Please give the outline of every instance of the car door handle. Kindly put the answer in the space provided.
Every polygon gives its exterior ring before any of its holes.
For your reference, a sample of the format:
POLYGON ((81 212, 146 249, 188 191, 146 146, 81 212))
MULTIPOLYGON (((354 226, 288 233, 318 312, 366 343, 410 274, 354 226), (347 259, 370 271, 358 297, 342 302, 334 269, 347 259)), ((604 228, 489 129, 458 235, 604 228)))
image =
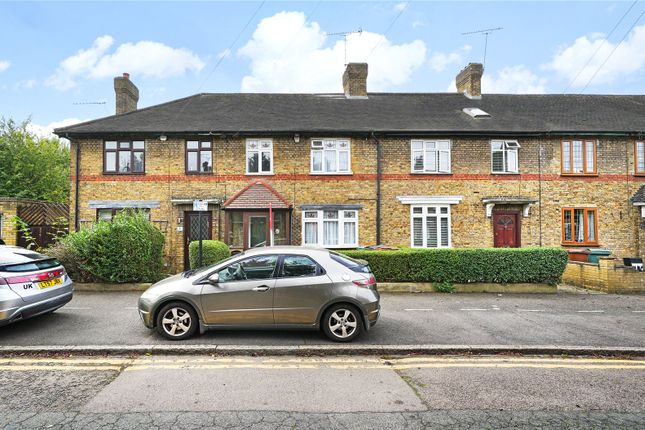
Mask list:
POLYGON ((270 288, 269 286, 263 285, 261 286, 259 286, 252 289, 253 291, 264 292, 269 290, 270 288))

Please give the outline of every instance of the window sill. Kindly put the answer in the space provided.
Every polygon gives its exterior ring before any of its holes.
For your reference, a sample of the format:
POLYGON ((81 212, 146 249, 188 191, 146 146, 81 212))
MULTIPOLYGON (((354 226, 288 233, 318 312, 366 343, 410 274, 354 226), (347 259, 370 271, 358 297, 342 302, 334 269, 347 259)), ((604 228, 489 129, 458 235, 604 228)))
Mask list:
POLYGON ((424 172, 412 171, 411 174, 416 175, 444 175, 449 176, 447 175, 452 175, 452 172, 424 172))
POLYGON ((561 246, 566 247, 581 247, 585 246, 598 247, 600 246, 598 242, 561 242, 561 246))
POLYGON ((143 176, 147 173, 144 172, 138 173, 128 173, 110 172, 103 172, 103 175, 110 176, 143 176))
POLYGON ((262 172, 256 173, 250 172, 246 172, 245 175, 248 176, 273 176, 276 174, 272 172, 262 172))
POLYGON ((518 172, 491 172, 491 175, 520 175, 520 173, 518 172))
POLYGON ((208 171, 210 172, 185 172, 185 175, 190 176, 210 175, 213 175, 213 171, 208 171))
POLYGON ((333 245, 313 244, 308 244, 302 243, 302 246, 319 247, 321 247, 327 249, 354 249, 358 248, 359 244, 349 245, 350 244, 344 245, 333 245))
POLYGON ((638 177, 645 177, 645 172, 637 172, 639 173, 634 173, 633 176, 638 177))
POLYGON ((562 173, 561 171, 561 176, 568 177, 597 177, 599 176, 598 173, 562 173))
POLYGON ((353 175, 353 172, 310 172, 311 177, 312 176, 349 176, 353 175))

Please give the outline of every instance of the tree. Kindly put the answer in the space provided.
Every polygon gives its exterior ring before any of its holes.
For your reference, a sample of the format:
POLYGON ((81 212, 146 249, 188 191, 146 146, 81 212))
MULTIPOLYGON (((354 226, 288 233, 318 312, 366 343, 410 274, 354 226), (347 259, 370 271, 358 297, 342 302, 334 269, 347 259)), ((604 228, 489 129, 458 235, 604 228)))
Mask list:
POLYGON ((38 136, 28 130, 29 120, 18 123, 11 119, 7 120, 0 118, 0 196, 26 198, 65 203, 69 203, 70 183, 70 154, 69 147, 61 142, 58 138, 44 138, 38 136))

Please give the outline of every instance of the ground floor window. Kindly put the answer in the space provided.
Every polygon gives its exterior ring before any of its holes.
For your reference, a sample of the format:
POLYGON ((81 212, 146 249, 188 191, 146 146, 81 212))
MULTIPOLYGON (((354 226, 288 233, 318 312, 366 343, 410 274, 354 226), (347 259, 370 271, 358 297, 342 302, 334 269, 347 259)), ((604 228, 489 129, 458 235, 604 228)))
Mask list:
POLYGON ((451 247, 451 236, 450 209, 450 205, 413 205, 411 208, 411 246, 414 248, 446 248, 451 247))
POLYGON ((345 248, 356 247, 358 244, 358 212, 355 210, 305 210, 303 213, 303 244, 308 245, 315 245, 327 247, 345 248))
POLYGON ((147 219, 150 220, 150 210, 147 208, 102 208, 97 210, 97 221, 111 221, 116 214, 120 212, 125 211, 138 212, 144 214, 147 219))
POLYGON ((587 245, 596 245, 598 241, 597 212, 597 208, 562 208, 562 240, 563 244, 587 245))

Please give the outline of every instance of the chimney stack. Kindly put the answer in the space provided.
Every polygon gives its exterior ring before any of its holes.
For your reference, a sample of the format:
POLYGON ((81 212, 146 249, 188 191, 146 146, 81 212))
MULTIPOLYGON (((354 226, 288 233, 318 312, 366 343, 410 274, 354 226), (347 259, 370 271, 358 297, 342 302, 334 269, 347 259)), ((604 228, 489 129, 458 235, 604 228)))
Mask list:
POLYGON ((114 87, 116 98, 116 113, 117 115, 126 113, 137 110, 137 104, 139 97, 139 93, 138 89, 130 80, 129 73, 123 73, 122 77, 114 77, 114 87))
POLYGON ((481 98, 481 78, 483 74, 483 65, 479 63, 470 63, 456 76, 456 83, 457 91, 466 95, 466 97, 473 98, 481 98))
POLYGON ((343 88, 346 97, 367 97, 367 87, 368 63, 348 63, 343 76, 343 88))

